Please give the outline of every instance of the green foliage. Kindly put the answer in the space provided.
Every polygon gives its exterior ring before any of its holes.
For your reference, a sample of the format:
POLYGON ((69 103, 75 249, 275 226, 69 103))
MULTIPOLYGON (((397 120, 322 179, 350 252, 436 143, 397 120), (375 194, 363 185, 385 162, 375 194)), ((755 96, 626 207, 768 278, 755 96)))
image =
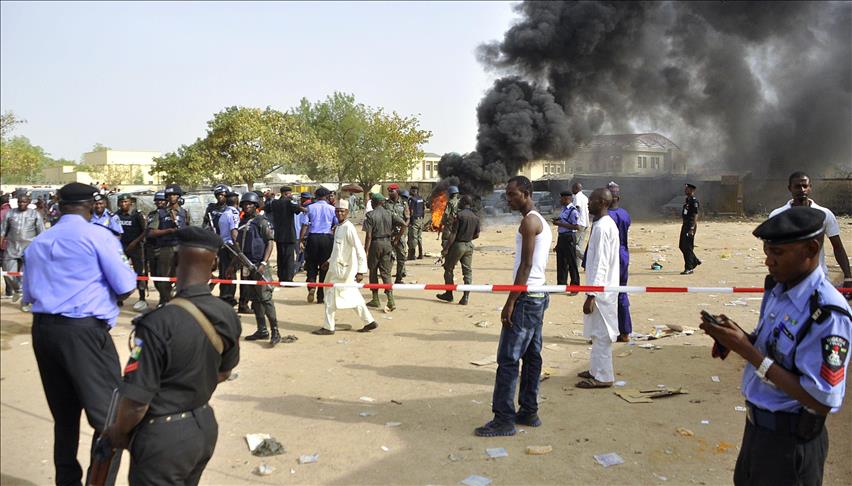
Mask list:
POLYGON ((111 150, 111 147, 106 146, 100 143, 95 143, 97 144, 94 144, 91 151, 94 152, 104 151, 111 150))
POLYGON ((431 136, 431 132, 419 129, 419 120, 415 117, 403 117, 394 112, 388 114, 382 109, 373 108, 356 102, 353 95, 335 92, 324 101, 312 103, 304 98, 293 113, 301 119, 332 152, 333 157, 316 159, 304 158, 301 165, 302 171, 315 180, 330 179, 340 182, 357 181, 366 193, 377 182, 390 179, 404 179, 412 168, 423 156, 421 145, 427 142, 431 136))
POLYGON ((5 140, 8 135, 12 132, 17 124, 25 123, 26 121, 18 118, 13 112, 8 111, 0 115, 0 139, 5 140))
POLYGON ((50 159, 42 148, 31 144, 25 136, 17 136, 9 139, 0 139, 0 180, 5 184, 25 184, 38 182, 42 168, 47 165, 50 159))

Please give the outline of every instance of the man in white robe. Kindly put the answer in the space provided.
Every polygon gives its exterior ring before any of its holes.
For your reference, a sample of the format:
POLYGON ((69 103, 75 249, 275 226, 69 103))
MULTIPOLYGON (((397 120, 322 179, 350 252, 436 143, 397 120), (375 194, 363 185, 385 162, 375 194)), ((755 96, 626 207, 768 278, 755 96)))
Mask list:
MULTIPOLYGON (((612 344, 619 336, 617 306, 618 292, 589 292, 583 307, 584 315, 584 335, 592 341, 589 370, 577 375, 583 379, 575 385, 580 388, 603 388, 612 386, 614 379, 612 360, 612 344)), ((608 208, 613 199, 608 189, 596 189, 589 199, 589 214, 594 219, 589 240, 586 259, 587 286, 619 286, 619 233, 616 224, 608 214, 608 208)))
MULTIPOLYGON (((368 272, 366 253, 352 222, 348 220, 349 212, 349 203, 345 200, 338 200, 335 213, 339 222, 334 234, 332 253, 329 260, 324 264, 328 266, 325 282, 330 283, 352 284, 362 282, 364 274, 368 272)), ((323 327, 312 332, 317 335, 333 335, 335 331, 335 314, 338 309, 354 308, 358 316, 365 325, 360 331, 367 332, 378 327, 367 307, 359 288, 354 287, 335 287, 325 294, 325 323, 323 327)))

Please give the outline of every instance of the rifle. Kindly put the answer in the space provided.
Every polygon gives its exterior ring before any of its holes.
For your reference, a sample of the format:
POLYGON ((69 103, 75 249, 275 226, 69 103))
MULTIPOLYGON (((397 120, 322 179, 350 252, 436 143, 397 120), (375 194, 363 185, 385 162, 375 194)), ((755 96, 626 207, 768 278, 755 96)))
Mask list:
MULTIPOLYGON (((111 441, 102 433, 98 437, 92 450, 91 462, 87 476, 87 486, 99 486, 114 485, 120 463, 121 451, 113 447, 111 441)), ((120 397, 117 387, 113 391, 103 431, 105 431, 114 424, 117 414, 118 404, 120 397)))
POLYGON ((254 274, 258 275, 260 280, 266 281, 264 275, 259 272, 257 267, 246 257, 244 253, 239 250, 234 243, 230 243, 223 246, 236 258, 232 262, 226 274, 230 274, 231 267, 235 267, 238 263, 249 270, 250 274, 254 274))

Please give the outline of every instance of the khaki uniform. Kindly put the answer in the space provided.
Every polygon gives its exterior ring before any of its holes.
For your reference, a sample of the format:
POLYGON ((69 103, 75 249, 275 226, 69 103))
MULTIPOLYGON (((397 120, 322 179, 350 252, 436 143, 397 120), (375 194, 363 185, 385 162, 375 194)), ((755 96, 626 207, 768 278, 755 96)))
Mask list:
MULTIPOLYGON (((404 225, 404 220, 384 207, 380 206, 367 214, 364 223, 364 230, 371 238, 370 246, 367 252, 367 261, 370 283, 377 283, 380 275, 383 283, 390 285, 393 253, 393 248, 391 244, 391 238, 395 227, 400 227, 404 225)), ((373 290, 373 303, 378 301, 378 291, 373 290)), ((390 302, 392 302, 392 290, 384 291, 388 296, 390 302)))
MULTIPOLYGON (((405 263, 407 259, 407 252, 406 235, 401 233, 405 230, 400 226, 394 226, 392 235, 394 239, 399 235, 398 242, 394 243, 392 241, 394 259, 396 259, 396 281, 399 282, 406 276, 405 267, 405 263)), ((385 205, 387 209, 396 217, 398 217, 407 225, 410 219, 410 215, 408 205, 404 199, 400 198, 397 202, 387 201, 385 205)))
POLYGON ((453 223, 458 212, 459 197, 454 197, 449 199, 441 220, 442 228, 441 243, 442 241, 442 249, 445 248, 447 240, 450 238, 453 223))

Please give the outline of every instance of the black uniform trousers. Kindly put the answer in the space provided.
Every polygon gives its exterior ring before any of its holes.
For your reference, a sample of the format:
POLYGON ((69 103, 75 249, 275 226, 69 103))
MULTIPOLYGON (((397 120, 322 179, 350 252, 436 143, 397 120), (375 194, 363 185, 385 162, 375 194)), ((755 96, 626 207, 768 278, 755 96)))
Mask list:
POLYGON ((738 486, 773 486, 796 485, 810 486, 822 484, 824 464, 828 451, 828 433, 824 426, 819 435, 810 441, 805 441, 789 433, 777 432, 755 425, 746 419, 745 430, 734 474, 734 484, 738 486))
MULTIPOLYGON (((321 269, 322 264, 326 262, 330 258, 333 247, 333 235, 329 234, 312 233, 307 236, 305 248, 305 258, 307 278, 307 282, 317 282, 317 275, 320 282, 324 281, 327 271, 321 269)), ((317 292, 317 300, 321 303, 324 299, 324 290, 321 286, 317 292)))
POLYGON ((679 242, 679 248, 683 255, 685 270, 693 270, 698 264, 699 260, 696 256, 693 250, 694 246, 694 234, 691 236, 688 235, 692 225, 691 223, 684 223, 681 228, 679 242))
MULTIPOLYGON (((134 250, 129 252, 125 251, 126 256, 130 259, 132 267, 138 276, 145 276, 145 264, 141 247, 138 247, 134 250)), ((147 289, 147 281, 141 280, 137 280, 137 288, 141 300, 145 300, 145 293, 147 289)))
POLYGON ((214 451, 218 434, 218 425, 211 407, 207 406, 188 412, 188 417, 169 421, 153 419, 155 423, 149 423, 152 417, 146 417, 141 423, 133 438, 130 446, 131 462, 129 474, 129 483, 134 486, 143 485, 197 485, 204 470, 214 451))
MULTIPOLYGON (((226 276, 226 271, 231 264, 233 259, 231 252, 223 247, 218 251, 218 262, 219 260, 218 274, 220 279, 232 279, 236 278, 234 275, 226 276)), ((236 305, 237 302, 235 298, 236 290, 236 284, 219 284, 219 297, 224 301, 232 305, 236 305)))
POLYGON ((81 484, 82 470, 77 458, 80 429, 80 412, 85 410, 88 423, 96 430, 92 445, 103 430, 113 390, 119 386, 121 369, 117 352, 105 322, 94 318, 75 319, 47 314, 34 314, 32 330, 33 347, 47 401, 54 420, 54 462, 56 469, 56 485, 81 484))
POLYGON ((573 233, 559 233, 556 246, 557 266, 557 285, 567 285, 570 274, 570 285, 580 285, 580 280, 576 254, 576 241, 573 233))
POLYGON ((297 250, 297 243, 293 242, 286 242, 276 241, 277 265, 277 275, 279 281, 283 281, 292 282, 295 274, 295 258, 297 250))
MULTIPOLYGON (((156 276, 161 277, 175 277, 177 258, 177 246, 164 246, 159 248, 159 253, 157 259, 157 268, 156 276)), ((159 303, 163 304, 171 300, 171 293, 173 286, 173 282, 163 281, 157 281, 155 286, 159 294, 159 303)))

